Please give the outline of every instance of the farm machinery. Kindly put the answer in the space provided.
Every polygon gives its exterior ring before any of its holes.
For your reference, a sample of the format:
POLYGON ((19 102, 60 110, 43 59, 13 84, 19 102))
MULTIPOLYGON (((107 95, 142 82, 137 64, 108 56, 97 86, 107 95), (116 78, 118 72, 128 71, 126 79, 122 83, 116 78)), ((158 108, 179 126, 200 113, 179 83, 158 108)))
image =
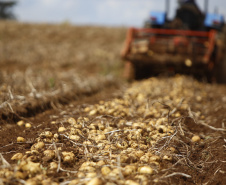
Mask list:
POLYGON ((165 74, 169 75, 177 73, 182 74, 192 75, 198 78, 204 78, 209 82, 226 82, 226 62, 224 52, 225 35, 224 30, 224 20, 223 16, 215 13, 207 13, 208 1, 205 0, 206 11, 203 14, 199 9, 194 0, 181 2, 183 1, 181 0, 174 19, 170 21, 167 17, 169 6, 169 0, 166 0, 166 12, 151 12, 150 19, 145 24, 145 28, 130 28, 128 31, 124 47, 121 54, 123 59, 125 62, 124 75, 128 80, 148 78, 148 77, 161 74, 165 74))

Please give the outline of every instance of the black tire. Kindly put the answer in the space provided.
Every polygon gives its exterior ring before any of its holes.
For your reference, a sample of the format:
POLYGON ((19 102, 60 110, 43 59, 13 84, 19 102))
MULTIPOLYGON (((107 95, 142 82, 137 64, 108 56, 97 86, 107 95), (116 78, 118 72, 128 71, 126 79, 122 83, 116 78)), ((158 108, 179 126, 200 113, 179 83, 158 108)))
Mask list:
POLYGON ((216 78, 218 83, 221 83, 226 84, 226 58, 225 56, 223 61, 222 59, 222 61, 218 66, 216 72, 217 72, 216 75, 217 75, 216 78))
POLYGON ((153 75, 150 70, 150 65, 141 64, 137 63, 139 64, 136 64, 134 69, 135 79, 138 80, 146 79, 152 76, 153 75))
POLYGON ((129 61, 128 60, 125 64, 124 69, 124 75, 123 73, 124 78, 128 81, 133 81, 135 78, 135 68, 133 63, 129 61))

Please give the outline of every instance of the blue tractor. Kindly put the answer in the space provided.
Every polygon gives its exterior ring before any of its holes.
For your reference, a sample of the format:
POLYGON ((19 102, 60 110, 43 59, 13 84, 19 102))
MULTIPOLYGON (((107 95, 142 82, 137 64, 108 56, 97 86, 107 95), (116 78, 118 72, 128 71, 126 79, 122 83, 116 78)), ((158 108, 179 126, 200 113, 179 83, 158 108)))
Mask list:
POLYGON ((169 7, 169 0, 166 0, 166 10, 165 12, 161 11, 154 11, 150 12, 150 14, 149 18, 145 23, 144 27, 147 28, 164 28, 168 29, 172 28, 192 30, 207 31, 214 29, 220 31, 222 31, 224 26, 224 16, 217 13, 208 13, 207 10, 208 4, 208 0, 205 0, 205 13, 202 13, 196 3, 195 0, 178 0, 179 7, 176 12, 176 14, 174 20, 168 20, 167 15, 168 15, 169 7), (179 27, 175 27, 174 23, 177 22, 178 23, 180 20, 181 24, 177 24, 177 26, 179 27))

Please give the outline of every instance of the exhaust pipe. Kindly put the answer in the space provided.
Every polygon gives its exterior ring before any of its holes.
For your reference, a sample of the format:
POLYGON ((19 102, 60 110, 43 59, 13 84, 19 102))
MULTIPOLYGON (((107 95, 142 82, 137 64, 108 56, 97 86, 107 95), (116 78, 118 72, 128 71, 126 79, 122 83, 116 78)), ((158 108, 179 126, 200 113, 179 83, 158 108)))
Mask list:
POLYGON ((208 2, 210 1, 206 0, 204 2, 204 11, 206 15, 208 12, 208 5, 209 3, 208 2))
POLYGON ((168 20, 168 17, 170 5, 170 1, 168 0, 166 0, 166 4, 165 2, 166 6, 165 9, 166 7, 166 20, 168 20))

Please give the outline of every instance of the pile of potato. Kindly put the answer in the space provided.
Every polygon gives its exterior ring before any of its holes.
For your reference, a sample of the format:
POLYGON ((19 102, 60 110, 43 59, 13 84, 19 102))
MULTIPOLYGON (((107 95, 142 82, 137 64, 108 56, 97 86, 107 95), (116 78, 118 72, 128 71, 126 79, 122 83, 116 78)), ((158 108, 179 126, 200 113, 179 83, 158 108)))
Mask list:
MULTIPOLYGON (((90 105, 86 105, 83 109, 83 116, 76 117, 70 117, 52 121, 52 123, 58 126, 58 131, 43 131, 36 140, 29 150, 24 153, 17 153, 10 159, 18 162, 13 171, 6 169, 5 173, 0 173, 0 177, 4 179, 16 178, 20 182, 26 182, 26 184, 59 184, 51 180, 51 173, 67 172, 68 176, 66 178, 69 185, 82 184, 95 185, 106 184, 110 185, 117 184, 133 185, 144 184, 149 184, 152 182, 161 182, 161 177, 157 175, 164 170, 163 164, 176 162, 177 151, 171 143, 178 129, 176 123, 188 112, 189 106, 189 101, 195 97, 200 101, 205 96, 204 91, 200 90, 195 92, 190 88, 184 88, 185 78, 180 76, 169 80, 161 80, 153 78, 140 82, 136 82, 127 89, 121 97, 106 101, 100 100, 98 104, 90 105), (62 145, 68 145, 69 142, 76 150, 68 150, 62 145), (82 159, 77 156, 82 154, 82 159), (48 166, 43 165, 46 161, 48 166)), ((186 79, 186 86, 200 85, 198 82, 186 79)), ((192 142, 200 142, 200 136, 195 136, 190 138, 192 142)), ((196 118, 203 119, 203 115, 199 112, 195 113, 196 118)), ((26 142, 26 138, 22 138, 18 135, 18 142, 26 142)))

